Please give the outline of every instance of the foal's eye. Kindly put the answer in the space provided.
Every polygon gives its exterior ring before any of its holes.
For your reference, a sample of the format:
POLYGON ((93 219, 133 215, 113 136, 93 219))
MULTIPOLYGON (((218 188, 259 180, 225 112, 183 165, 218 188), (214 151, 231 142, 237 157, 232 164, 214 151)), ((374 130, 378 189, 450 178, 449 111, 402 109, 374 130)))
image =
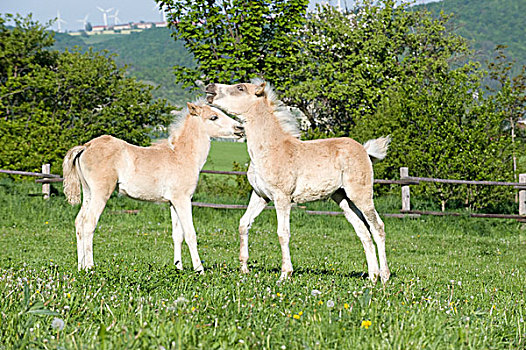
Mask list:
POLYGON ((214 121, 218 119, 219 117, 216 115, 212 115, 210 118, 211 121, 214 121))
POLYGON ((244 86, 242 85, 238 85, 237 88, 239 91, 244 91, 244 86))

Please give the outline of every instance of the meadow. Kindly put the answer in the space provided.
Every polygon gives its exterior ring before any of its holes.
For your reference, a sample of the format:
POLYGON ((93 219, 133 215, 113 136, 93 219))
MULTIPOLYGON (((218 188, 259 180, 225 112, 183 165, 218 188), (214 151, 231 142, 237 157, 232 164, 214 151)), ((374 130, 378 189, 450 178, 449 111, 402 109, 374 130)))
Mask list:
MULTIPOLYGON (((386 285, 372 284, 366 277, 366 263, 361 243, 343 217, 310 216, 297 209, 291 215, 291 253, 295 271, 291 280, 278 286, 281 254, 276 234, 276 214, 268 209, 255 221, 250 236, 250 275, 241 275, 238 270, 238 222, 244 211, 194 208, 194 221, 198 235, 198 247, 206 272, 201 276, 192 272, 187 247, 183 246, 183 272, 174 268, 169 209, 167 205, 139 202, 115 195, 108 203, 95 234, 94 245, 95 268, 88 272, 77 272, 74 218, 79 208, 69 206, 61 193, 61 185, 53 185, 58 191, 46 202, 40 196, 40 187, 30 182, 16 182, 3 175, 0 180, 0 348, 99 349, 389 349, 526 349, 526 286, 526 236, 523 224, 514 221, 465 218, 424 217, 417 219, 385 218, 388 254, 392 277, 386 285)), ((397 211, 398 201, 387 196, 376 199, 380 213, 397 211)), ((231 145, 224 150, 213 148, 216 154, 243 154, 233 150, 231 145)), ((229 166, 226 158, 206 167, 217 168, 229 166)))

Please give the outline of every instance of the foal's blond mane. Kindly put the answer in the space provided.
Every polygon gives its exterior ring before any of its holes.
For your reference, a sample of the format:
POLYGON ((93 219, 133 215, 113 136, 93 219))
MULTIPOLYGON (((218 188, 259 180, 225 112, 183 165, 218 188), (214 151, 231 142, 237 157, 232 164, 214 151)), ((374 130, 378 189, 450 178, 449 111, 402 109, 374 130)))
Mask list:
MULTIPOLYGON (((177 142, 183 130, 183 127, 190 113, 188 107, 186 106, 181 111, 176 113, 175 120, 171 123, 169 127, 170 133, 169 132, 168 142, 171 147, 177 142)), ((208 105, 204 97, 195 100, 193 103, 198 106, 208 106, 214 110, 219 111, 215 108, 208 105)))
POLYGON ((265 82, 265 88, 264 92, 266 97, 273 109, 273 114, 277 119, 280 125, 285 132, 296 138, 300 138, 301 134, 299 129, 297 120, 291 112, 289 107, 284 104, 278 97, 273 88, 269 83, 259 78, 251 79, 251 83, 259 85, 265 82))

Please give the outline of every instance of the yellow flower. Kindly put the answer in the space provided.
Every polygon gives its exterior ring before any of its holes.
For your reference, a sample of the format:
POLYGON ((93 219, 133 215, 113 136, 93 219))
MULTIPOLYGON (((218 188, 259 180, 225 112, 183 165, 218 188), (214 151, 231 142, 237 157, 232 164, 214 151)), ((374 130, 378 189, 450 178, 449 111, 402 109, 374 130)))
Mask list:
POLYGON ((71 294, 69 293, 68 292, 66 296, 68 297, 66 298, 71 298, 71 294))
POLYGON ((292 318, 299 320, 300 319, 300 315, 296 314, 292 316, 294 317, 292 318))
POLYGON ((194 298, 198 298, 199 297, 197 293, 194 297, 194 298))
POLYGON ((303 312, 301 310, 298 314, 299 316, 303 315, 303 312))
POLYGON ((280 292, 276 293, 277 297, 280 297, 282 295, 279 293, 280 292))
POLYGON ((191 310, 193 312, 197 309, 194 307, 192 307, 191 310))
POLYGON ((361 324, 361 328, 363 328, 368 329, 372 324, 372 322, 368 320, 363 320, 361 324))
POLYGON ((319 305, 323 305, 323 301, 320 300, 318 303, 319 305))
POLYGON ((345 309, 349 309, 349 307, 350 307, 348 303, 345 303, 344 306, 345 309))
POLYGON ((45 223, 46 225, 50 223, 48 222, 47 220, 45 223))

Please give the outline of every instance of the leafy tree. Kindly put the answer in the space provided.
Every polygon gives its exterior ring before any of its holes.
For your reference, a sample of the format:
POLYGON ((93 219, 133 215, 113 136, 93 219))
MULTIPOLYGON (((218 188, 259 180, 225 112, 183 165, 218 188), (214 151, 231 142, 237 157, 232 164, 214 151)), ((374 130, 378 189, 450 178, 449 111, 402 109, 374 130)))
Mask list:
POLYGON ((11 16, 5 16, 0 23, 1 42, 3 55, 0 59, 2 70, 0 90, 0 168, 23 170, 39 170, 42 163, 51 163, 53 172, 59 172, 62 159, 67 150, 74 145, 83 143, 102 134, 110 134, 136 144, 145 145, 150 144, 150 135, 154 127, 169 123, 165 101, 151 102, 151 87, 126 77, 125 69, 117 67, 111 56, 90 51, 83 53, 77 51, 60 53, 46 49, 52 42, 52 38, 39 24, 32 22, 30 18, 23 19, 16 17, 14 29, 6 29, 5 22, 11 16), (20 47, 19 42, 32 43, 20 47))
POLYGON ((291 73, 291 81, 295 82, 283 90, 287 102, 297 107, 306 115, 310 129, 316 128, 323 134, 348 135, 361 117, 374 115, 379 102, 390 87, 406 85, 406 80, 416 75, 432 79, 435 74, 448 70, 450 60, 457 56, 465 54, 467 47, 464 40, 445 31, 446 16, 434 20, 428 13, 408 11, 406 5, 397 6, 393 0, 383 0, 378 2, 366 1, 351 12, 341 13, 331 6, 318 6, 316 11, 311 14, 304 29, 300 31, 302 45, 302 49, 296 56, 296 64, 291 73))
MULTIPOLYGON (((375 166, 376 176, 382 178, 398 178, 400 166, 409 166, 410 175, 437 178, 503 181, 512 181, 511 152, 511 136, 502 130, 502 117, 494 111, 493 106, 485 102, 483 95, 473 93, 478 90, 479 76, 472 71, 473 66, 466 66, 461 69, 453 70, 439 76, 431 83, 420 77, 414 77, 415 81, 389 91, 380 104, 377 112, 372 118, 363 118, 355 130, 361 139, 365 139, 387 134, 391 134, 393 140, 387 157, 375 166)), ((493 206, 492 210, 498 210, 497 204, 510 199, 510 190, 506 188, 479 186, 455 186, 438 183, 422 183, 411 190, 438 199, 443 210, 448 202, 454 202, 454 206, 464 206, 474 209, 478 209, 493 206)))
POLYGON ((208 82, 227 82, 246 81, 256 76, 263 76, 278 86, 287 85, 290 80, 288 72, 299 44, 295 32, 304 23, 308 0, 282 0, 278 1, 262 0, 223 0, 219 1, 203 0, 157 0, 160 6, 165 6, 176 38, 182 40, 187 48, 193 55, 197 63, 196 68, 175 66, 176 80, 186 87, 196 87, 196 81, 208 82))
POLYGON ((512 141, 513 163, 513 172, 515 181, 518 181, 517 160, 517 155, 523 148, 525 138, 524 131, 518 127, 520 122, 524 122, 526 115, 526 66, 523 65, 520 73, 513 77, 510 76, 514 68, 514 62, 509 60, 505 53, 506 46, 498 45, 495 50, 496 56, 494 60, 488 63, 489 74, 492 84, 486 88, 492 93, 488 101, 493 105, 494 110, 500 117, 503 124, 503 128, 509 132, 512 141), (516 141, 516 137, 520 137, 521 142, 516 141))

